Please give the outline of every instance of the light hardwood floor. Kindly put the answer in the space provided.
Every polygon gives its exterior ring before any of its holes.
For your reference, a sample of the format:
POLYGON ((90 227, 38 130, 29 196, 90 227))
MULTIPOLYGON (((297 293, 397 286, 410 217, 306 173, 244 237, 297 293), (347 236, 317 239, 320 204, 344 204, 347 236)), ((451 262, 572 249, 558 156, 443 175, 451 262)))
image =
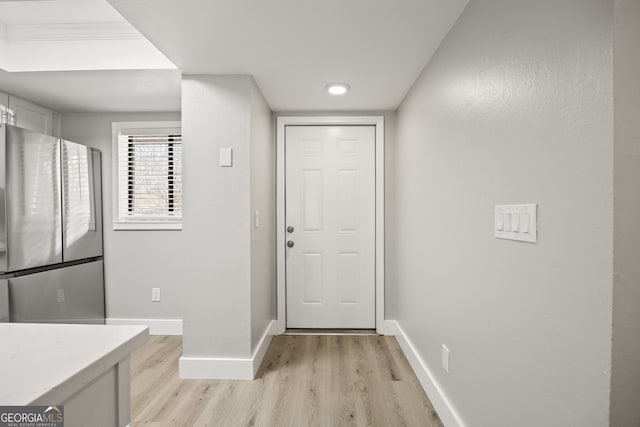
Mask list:
POLYGON ((274 336, 255 381, 184 380, 178 378, 178 360, 182 353, 182 337, 154 336, 132 355, 132 427, 145 426, 254 426, 294 427, 371 426, 419 426, 430 427, 443 426, 394 338, 378 336, 285 336, 274 336))

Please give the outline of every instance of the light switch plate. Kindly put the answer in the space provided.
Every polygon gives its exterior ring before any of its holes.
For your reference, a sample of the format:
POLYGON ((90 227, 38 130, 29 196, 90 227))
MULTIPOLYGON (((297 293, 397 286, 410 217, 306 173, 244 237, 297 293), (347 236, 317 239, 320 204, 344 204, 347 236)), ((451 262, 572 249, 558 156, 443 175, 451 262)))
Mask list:
POLYGON ((232 152, 232 148, 230 147, 222 147, 224 148, 220 148, 219 153, 220 160, 219 162, 221 167, 232 167, 233 157, 232 152))
POLYGON ((161 297, 160 288, 152 288, 152 302, 159 302, 161 301, 161 297))
POLYGON ((519 205, 495 205, 494 234, 497 238, 533 243, 537 243, 537 204, 523 204, 519 205))

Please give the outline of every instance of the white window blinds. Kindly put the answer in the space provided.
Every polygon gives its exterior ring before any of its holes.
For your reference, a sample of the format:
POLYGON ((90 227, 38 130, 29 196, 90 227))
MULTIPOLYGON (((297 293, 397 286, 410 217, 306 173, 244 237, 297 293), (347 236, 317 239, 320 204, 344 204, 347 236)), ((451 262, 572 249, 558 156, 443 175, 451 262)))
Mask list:
POLYGON ((119 191, 118 210, 120 221, 180 221, 182 216, 182 140, 179 129, 164 133, 123 131, 118 135, 118 159, 119 191))

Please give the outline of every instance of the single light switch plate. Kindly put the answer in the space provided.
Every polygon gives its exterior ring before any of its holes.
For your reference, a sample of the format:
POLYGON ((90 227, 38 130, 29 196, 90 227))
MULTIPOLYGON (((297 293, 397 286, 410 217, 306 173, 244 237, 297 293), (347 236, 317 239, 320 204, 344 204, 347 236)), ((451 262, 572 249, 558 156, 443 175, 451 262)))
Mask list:
POLYGON ((232 162, 233 158, 232 153, 232 148, 230 147, 224 147, 219 149, 220 165, 222 167, 232 167, 232 162))
POLYGON ((449 373, 450 353, 450 352, 447 346, 443 344, 442 347, 442 365, 444 370, 448 373, 449 373))
POLYGON ((160 302, 161 299, 160 288, 152 288, 152 302, 160 302))
POLYGON ((65 298, 64 289, 57 289, 57 300, 59 303, 63 303, 65 302, 65 298))
POLYGON ((524 204, 520 205, 495 205, 494 235, 498 238, 533 243, 537 243, 537 204, 524 204))

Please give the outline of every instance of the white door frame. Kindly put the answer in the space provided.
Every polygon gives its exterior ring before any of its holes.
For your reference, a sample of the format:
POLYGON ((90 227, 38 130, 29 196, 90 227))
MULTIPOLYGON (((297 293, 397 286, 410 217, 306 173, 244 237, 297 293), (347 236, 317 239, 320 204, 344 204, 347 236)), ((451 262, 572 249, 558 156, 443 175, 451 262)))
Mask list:
POLYGON ((375 139, 375 173, 376 177, 375 208, 375 302, 376 331, 380 334, 392 334, 393 328, 392 323, 385 320, 384 246, 384 116, 282 116, 277 118, 277 141, 276 164, 277 174, 276 179, 277 209, 277 318, 271 332, 276 335, 284 333, 286 329, 286 263, 285 230, 286 226, 285 219, 285 128, 289 125, 371 125, 376 126, 375 139))

